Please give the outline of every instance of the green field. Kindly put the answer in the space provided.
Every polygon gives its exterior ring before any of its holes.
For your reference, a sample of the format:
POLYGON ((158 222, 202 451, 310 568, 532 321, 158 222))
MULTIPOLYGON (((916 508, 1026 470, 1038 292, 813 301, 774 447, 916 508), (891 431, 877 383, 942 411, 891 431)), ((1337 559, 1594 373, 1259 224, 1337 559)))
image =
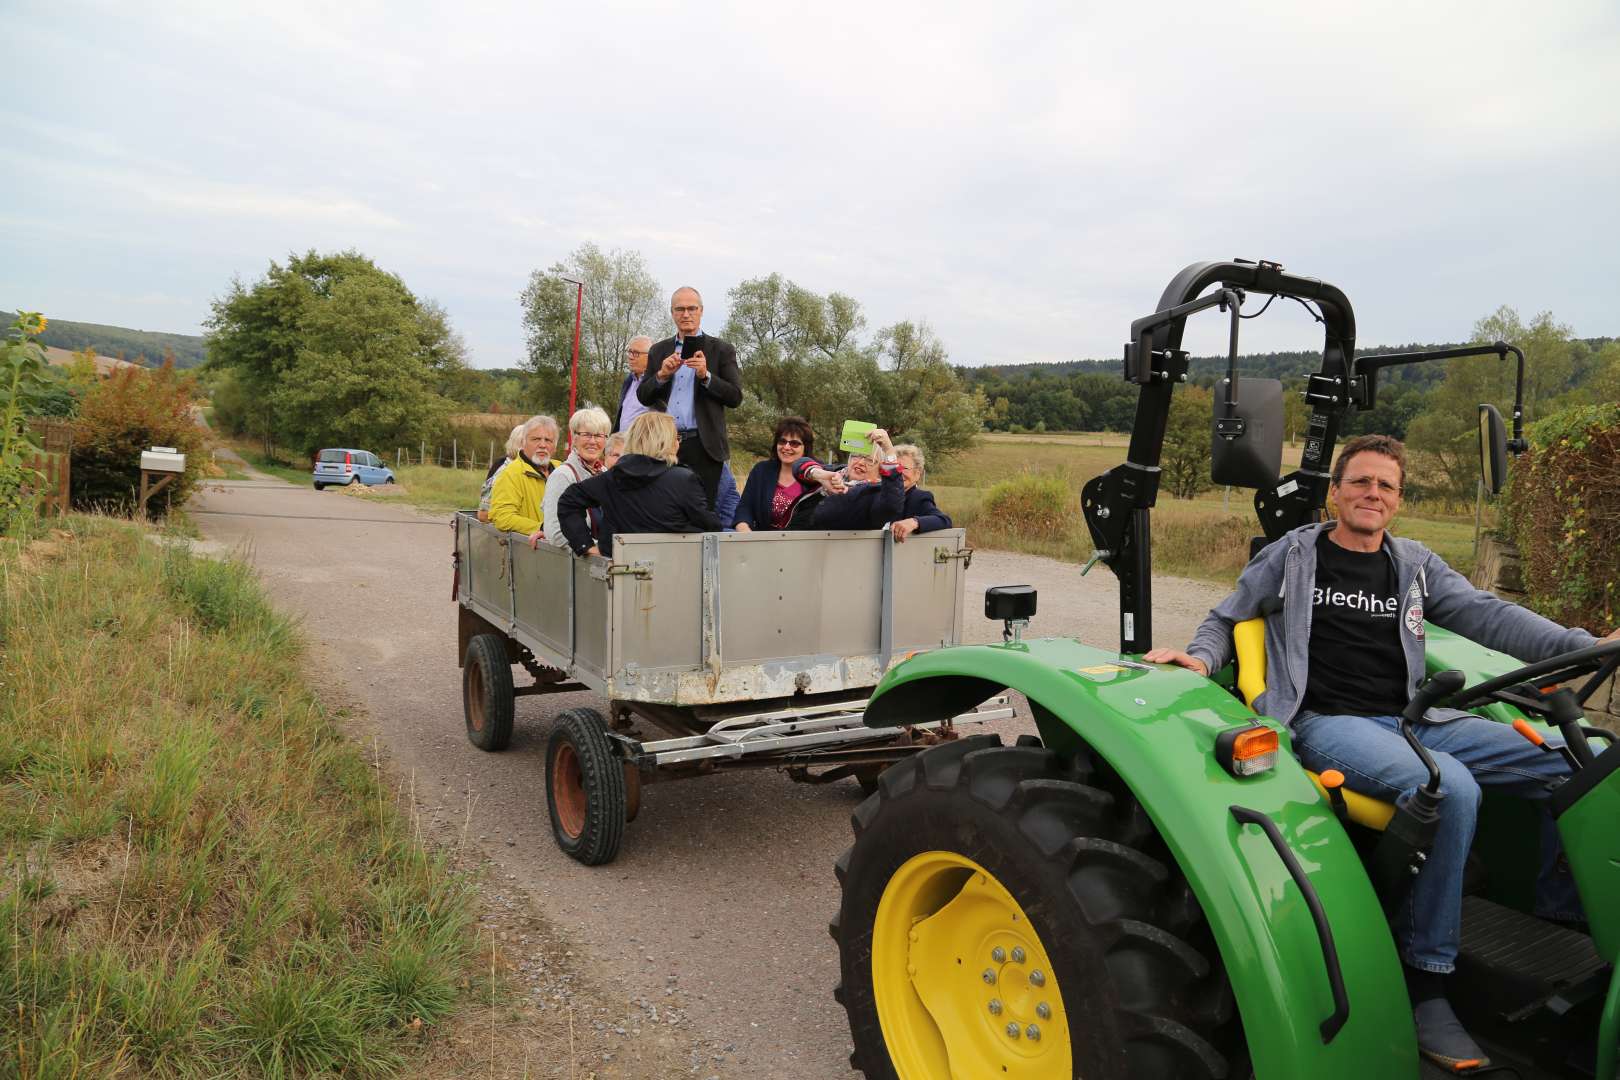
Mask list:
MULTIPOLYGON (((1057 433, 1014 435, 996 433, 981 436, 975 448, 928 470, 927 484, 942 507, 969 530, 969 541, 978 546, 1015 550, 1077 562, 1086 561, 1092 550, 1088 532, 1079 516, 1078 497, 1082 484, 1124 460, 1129 440, 1125 433, 1057 433), (1032 539, 1021 531, 1017 522, 989 519, 980 513, 984 493, 992 484, 1024 474, 1061 477, 1073 494, 1072 527, 1061 539, 1032 539)), ((1163 572, 1218 581, 1233 581, 1247 560, 1248 540, 1260 531, 1252 508, 1253 491, 1245 489, 1216 489, 1186 501, 1161 492, 1153 515, 1155 568, 1163 572)), ((1432 512, 1428 507, 1408 505, 1397 518, 1393 532, 1422 541, 1460 572, 1467 573, 1473 565, 1473 519, 1432 512)), ((1284 470, 1295 468, 1299 462, 1299 447, 1284 448, 1284 470)))

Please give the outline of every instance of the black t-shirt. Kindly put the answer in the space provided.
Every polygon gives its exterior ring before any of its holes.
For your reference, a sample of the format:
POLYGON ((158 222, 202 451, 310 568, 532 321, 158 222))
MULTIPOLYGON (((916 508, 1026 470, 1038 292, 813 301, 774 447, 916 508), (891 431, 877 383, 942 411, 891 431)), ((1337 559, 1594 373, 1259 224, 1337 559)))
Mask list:
POLYGON ((1406 665, 1400 639, 1400 598, 1393 560, 1384 551, 1358 552, 1339 546, 1324 532, 1319 535, 1316 548, 1317 561, 1309 647, 1309 672, 1302 707, 1319 713, 1368 716, 1400 714, 1408 702, 1406 665))

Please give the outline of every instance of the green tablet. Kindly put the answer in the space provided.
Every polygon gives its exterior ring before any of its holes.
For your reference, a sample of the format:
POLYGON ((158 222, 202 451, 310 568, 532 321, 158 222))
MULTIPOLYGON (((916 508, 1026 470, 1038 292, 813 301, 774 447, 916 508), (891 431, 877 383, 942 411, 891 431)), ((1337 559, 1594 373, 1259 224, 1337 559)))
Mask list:
POLYGON ((873 454, 874 450, 869 434, 878 427, 875 423, 853 420, 846 420, 843 425, 839 445, 840 449, 847 452, 869 455, 873 454))

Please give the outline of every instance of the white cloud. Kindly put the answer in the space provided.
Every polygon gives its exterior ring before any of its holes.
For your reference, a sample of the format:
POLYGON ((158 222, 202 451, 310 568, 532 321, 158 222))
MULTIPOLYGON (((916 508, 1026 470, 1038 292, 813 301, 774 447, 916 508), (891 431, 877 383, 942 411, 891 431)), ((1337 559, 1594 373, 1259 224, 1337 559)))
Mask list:
MULTIPOLYGON (((164 295, 193 297, 194 323, 234 270, 250 277, 290 250, 357 246, 445 305, 484 363, 507 362, 522 350, 515 297, 532 269, 553 263, 583 240, 640 250, 665 285, 690 279, 705 288, 711 322, 724 316, 724 291, 742 278, 779 271, 816 290, 843 290, 864 301, 871 325, 926 317, 961 361, 1114 356, 1129 326, 1185 262, 1235 256, 1272 258, 1342 285, 1357 304, 1364 343, 1455 337, 1499 302, 1550 308, 1583 333, 1614 333, 1611 284, 1620 277, 1620 108, 1620 10, 1601 0, 1530 10, 1504 3, 1371 3, 1334 8, 1245 3, 1096 6, 826 3, 814 6, 607 4, 578 9, 516 4, 170 5, 150 11, 124 5, 24 4, 16 17, 41 45, 0 78, 0 129, 31 161, 0 175, 0 241, 33 236, 107 251, 98 261, 57 259, 35 274, 76 317, 119 322, 117 266, 165 264, 164 295)), ((1310 343, 1305 322, 1271 315, 1245 326, 1254 345, 1310 343)))

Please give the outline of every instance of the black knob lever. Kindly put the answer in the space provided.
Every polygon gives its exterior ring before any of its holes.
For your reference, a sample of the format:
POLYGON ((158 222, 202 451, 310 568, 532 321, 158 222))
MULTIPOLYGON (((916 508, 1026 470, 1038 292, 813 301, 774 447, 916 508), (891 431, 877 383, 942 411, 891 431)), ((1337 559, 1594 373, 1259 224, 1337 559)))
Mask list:
POLYGON ((1429 783, 1425 786, 1430 794, 1438 793, 1441 779, 1439 770, 1428 751, 1418 740, 1413 729, 1432 705, 1438 701, 1454 694, 1463 687, 1466 679, 1462 672, 1454 669, 1448 669, 1434 674, 1421 685, 1403 712, 1401 718, 1401 733, 1409 745, 1422 761, 1429 774, 1429 783))

